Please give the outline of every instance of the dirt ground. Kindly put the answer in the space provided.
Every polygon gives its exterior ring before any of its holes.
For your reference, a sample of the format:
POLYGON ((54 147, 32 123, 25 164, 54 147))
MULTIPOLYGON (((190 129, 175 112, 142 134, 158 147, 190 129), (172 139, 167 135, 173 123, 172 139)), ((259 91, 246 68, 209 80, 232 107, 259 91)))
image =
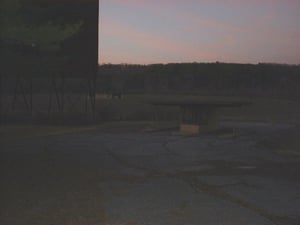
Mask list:
POLYGON ((220 130, 196 136, 182 136, 174 129, 164 129, 175 127, 167 123, 159 129, 153 122, 123 122, 106 124, 90 127, 13 126, 9 125, 1 126, 1 179, 0 224, 11 225, 90 225, 156 224, 239 225, 293 225, 300 224, 300 181, 299 128, 296 124, 285 123, 236 121, 222 121, 220 130))

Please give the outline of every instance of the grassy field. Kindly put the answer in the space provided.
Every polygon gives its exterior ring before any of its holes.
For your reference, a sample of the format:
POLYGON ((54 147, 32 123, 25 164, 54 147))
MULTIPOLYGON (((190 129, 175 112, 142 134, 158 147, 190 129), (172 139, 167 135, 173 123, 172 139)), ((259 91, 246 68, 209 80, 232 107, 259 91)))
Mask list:
POLYGON ((289 124, 295 126, 290 133, 274 134, 274 136, 266 137, 262 145, 277 151, 294 153, 298 154, 300 147, 300 102, 293 100, 270 98, 229 97, 219 96, 172 95, 123 95, 121 99, 111 97, 104 95, 97 95, 95 121, 81 113, 71 112, 67 112, 62 115, 55 115, 59 120, 54 127, 50 122, 41 120, 26 124, 18 122, 2 124, 0 127, 0 134, 1 142, 3 142, 36 136, 58 135, 68 133, 77 133, 98 131, 105 132, 151 131, 172 128, 176 128, 179 123, 179 111, 178 107, 154 106, 147 103, 153 99, 166 100, 176 100, 215 101, 216 99, 222 101, 245 101, 253 103, 242 107, 220 109, 219 114, 222 121, 261 122, 272 124, 289 124))
POLYGON ((85 97, 66 95, 64 113, 59 113, 55 102, 52 103, 53 108, 48 116, 48 96, 33 96, 33 107, 32 118, 29 112, 26 112, 26 108, 20 97, 15 106, 15 110, 12 110, 12 97, 7 96, 3 96, 3 105, 1 117, 5 120, 13 121, 17 124, 28 119, 30 123, 55 124, 81 125, 100 123, 104 121, 134 121, 157 120, 178 120, 179 110, 177 107, 168 107, 164 106, 160 107, 149 104, 150 100, 171 101, 236 101, 241 101, 250 102, 253 104, 237 108, 220 109, 220 115, 222 119, 231 120, 263 121, 268 122, 286 122, 299 124, 300 118, 300 102, 295 100, 260 97, 235 97, 213 96, 187 95, 180 94, 168 95, 149 95, 143 94, 137 95, 133 94, 123 95, 121 99, 115 98, 99 93, 96 97, 96 106, 95 119, 91 120, 91 109, 89 104, 87 108, 88 113, 85 112, 86 108, 85 97))
POLYGON ((240 97, 208 96, 178 95, 174 95, 170 96, 166 95, 126 95, 121 99, 115 99, 107 98, 104 96, 98 96, 97 113, 104 115, 113 119, 134 120, 141 120, 154 118, 155 111, 159 115, 158 119, 167 120, 177 119, 179 111, 177 107, 160 107, 147 104, 150 100, 157 99, 164 101, 173 100, 184 101, 182 100, 205 101, 242 101, 249 102, 252 104, 237 108, 225 108, 220 110, 220 115, 222 119, 231 120, 256 121, 270 122, 279 123, 277 122, 300 124, 300 101, 274 98, 262 98, 240 97))
POLYGON ((276 133, 270 136, 264 138, 260 145, 273 150, 279 153, 288 154, 300 154, 300 102, 293 100, 273 98, 228 97, 218 96, 198 96, 180 95, 176 96, 142 95, 126 95, 121 99, 114 99, 103 97, 98 97, 98 102, 99 112, 107 110, 107 111, 112 113, 107 113, 108 117, 111 116, 117 120, 136 120, 169 121, 174 121, 170 124, 178 124, 179 110, 177 107, 152 106, 146 103, 154 99, 157 99, 166 101, 175 99, 179 101, 186 100, 213 101, 217 100, 224 101, 240 101, 251 102, 251 104, 240 107, 220 109, 219 114, 221 121, 259 122, 276 125, 277 124, 288 124, 295 127, 282 133, 276 133))

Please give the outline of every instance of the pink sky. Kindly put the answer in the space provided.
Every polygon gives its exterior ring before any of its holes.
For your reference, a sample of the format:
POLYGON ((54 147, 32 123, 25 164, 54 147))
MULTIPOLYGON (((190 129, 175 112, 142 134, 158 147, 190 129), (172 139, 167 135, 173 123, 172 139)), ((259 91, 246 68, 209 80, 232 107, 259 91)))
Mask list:
POLYGON ((100 0, 99 44, 99 63, 118 63, 141 64, 178 62, 212 62, 216 61, 246 63, 270 62, 279 63, 300 64, 300 0, 254 0, 250 1, 238 0, 179 0, 100 0))

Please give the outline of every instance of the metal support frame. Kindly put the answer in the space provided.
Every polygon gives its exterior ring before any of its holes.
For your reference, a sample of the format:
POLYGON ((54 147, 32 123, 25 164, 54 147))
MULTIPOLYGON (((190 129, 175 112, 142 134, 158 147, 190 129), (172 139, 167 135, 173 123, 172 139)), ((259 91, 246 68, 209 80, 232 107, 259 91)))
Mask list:
MULTIPOLYGON (((46 102, 46 108, 40 109, 38 101, 44 101, 42 100, 35 101, 35 96, 46 90, 39 90, 39 88, 36 84, 35 79, 31 77, 16 76, 14 83, 14 87, 12 91, 12 98, 9 98, 12 112, 18 112, 29 113, 32 117, 36 111, 37 112, 43 113, 50 118, 56 113, 63 114, 72 112, 76 113, 76 107, 79 113, 83 113, 90 117, 91 115, 94 120, 96 113, 96 75, 94 76, 78 78, 67 77, 64 75, 59 76, 53 76, 50 78, 45 78, 49 84, 46 93, 44 97, 46 102), (79 90, 73 90, 71 79, 76 79, 76 85, 80 87, 79 90)), ((4 110, 3 99, 3 94, 1 89, 1 114, 4 110)), ((3 79, 1 79, 0 85, 3 85, 3 79)))
POLYGON ((16 105, 20 97, 21 99, 21 100, 25 106, 28 113, 29 111, 32 116, 33 111, 33 81, 32 77, 29 77, 29 79, 25 79, 25 78, 21 76, 17 76, 16 79, 12 102, 11 106, 13 111, 17 110, 16 109, 16 105))

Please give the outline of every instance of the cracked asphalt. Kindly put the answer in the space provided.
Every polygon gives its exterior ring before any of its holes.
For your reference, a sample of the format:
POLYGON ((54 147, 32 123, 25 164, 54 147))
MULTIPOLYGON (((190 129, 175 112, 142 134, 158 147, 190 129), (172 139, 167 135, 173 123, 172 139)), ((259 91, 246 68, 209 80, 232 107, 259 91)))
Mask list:
POLYGON ((204 134, 196 136, 182 136, 173 131, 147 132, 105 132, 101 131, 68 133, 64 134, 27 137, 16 141, 1 141, 1 183, 0 224, 13 225, 96 225, 100 224, 115 225, 127 224, 156 225, 186 225, 300 225, 300 155, 280 154, 258 143, 267 136, 280 131, 290 132, 291 126, 283 124, 229 122, 222 126, 232 128, 221 133, 204 134))

